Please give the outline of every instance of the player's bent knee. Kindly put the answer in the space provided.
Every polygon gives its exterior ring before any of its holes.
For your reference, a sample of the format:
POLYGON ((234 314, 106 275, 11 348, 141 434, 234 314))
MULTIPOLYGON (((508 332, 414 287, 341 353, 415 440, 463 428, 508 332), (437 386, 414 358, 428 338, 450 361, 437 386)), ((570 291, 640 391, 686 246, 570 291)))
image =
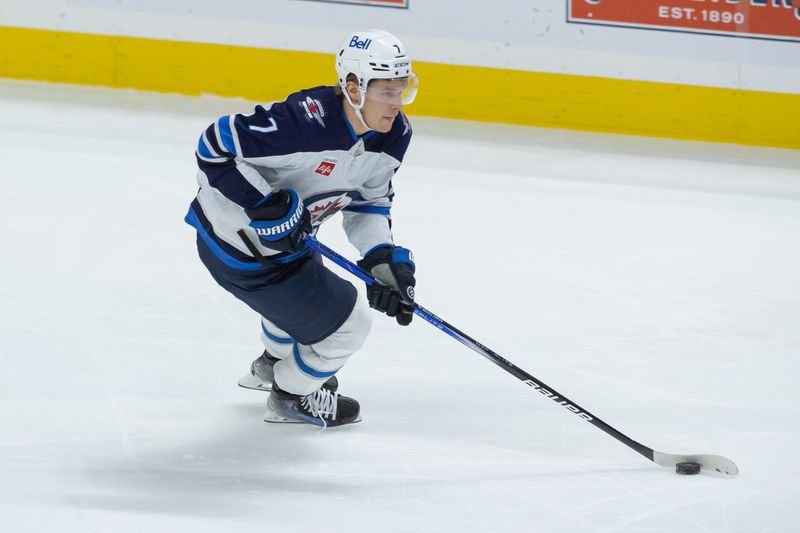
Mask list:
POLYGON ((314 351, 327 358, 336 358, 348 356, 360 349, 363 345, 370 331, 373 316, 365 299, 358 297, 350 314, 343 324, 332 334, 320 342, 313 345, 314 351))
POLYGON ((348 319, 351 323, 352 333, 351 332, 353 347, 353 351, 360 349, 363 345, 371 329, 374 314, 371 310, 367 302, 364 298, 358 297, 356 300, 353 311, 348 319))

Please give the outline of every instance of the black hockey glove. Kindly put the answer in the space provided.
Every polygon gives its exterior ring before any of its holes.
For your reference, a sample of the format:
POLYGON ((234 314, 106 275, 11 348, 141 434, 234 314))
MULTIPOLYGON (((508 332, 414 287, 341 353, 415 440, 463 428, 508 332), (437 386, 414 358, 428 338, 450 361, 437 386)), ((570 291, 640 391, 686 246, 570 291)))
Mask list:
POLYGON ((377 280, 378 284, 367 287, 367 294, 370 306, 375 309, 395 318, 400 325, 406 326, 411 323, 413 312, 410 304, 414 303, 415 271, 415 266, 411 252, 406 248, 385 244, 372 249, 357 263, 359 267, 368 272, 377 280))
POLYGON ((282 252, 295 252, 305 248, 305 237, 312 232, 311 217, 298 194, 293 189, 284 189, 270 193, 258 204, 254 208, 244 209, 251 221, 249 225, 254 228, 262 244, 272 249, 282 252))

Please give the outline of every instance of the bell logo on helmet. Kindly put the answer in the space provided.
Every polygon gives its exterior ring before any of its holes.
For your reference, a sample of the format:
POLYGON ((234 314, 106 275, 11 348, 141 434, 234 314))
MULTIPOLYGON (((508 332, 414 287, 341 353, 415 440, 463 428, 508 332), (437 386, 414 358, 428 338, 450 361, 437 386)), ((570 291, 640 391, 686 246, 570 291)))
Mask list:
POLYGON ((354 35, 349 43, 349 47, 358 49, 367 50, 372 42, 372 39, 359 40, 358 36, 354 35))
POLYGON ((401 105, 407 105, 413 102, 418 84, 417 76, 413 71, 413 59, 407 55, 404 47, 396 37, 386 31, 378 29, 360 30, 348 34, 341 42, 336 55, 336 69, 339 84, 348 104, 359 113, 366 100, 368 87, 372 81, 378 79, 393 80, 399 78, 408 78, 408 85, 401 94, 401 105), (355 82, 361 94, 361 98, 351 97, 348 91, 348 77, 355 82), (355 76, 355 81, 350 75, 355 76))

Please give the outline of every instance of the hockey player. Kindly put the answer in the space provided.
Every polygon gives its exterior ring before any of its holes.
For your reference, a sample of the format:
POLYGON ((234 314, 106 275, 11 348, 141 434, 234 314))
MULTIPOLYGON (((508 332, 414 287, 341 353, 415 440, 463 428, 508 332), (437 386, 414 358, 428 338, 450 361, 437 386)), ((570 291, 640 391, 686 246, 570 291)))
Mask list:
POLYGON ((302 422, 322 426, 335 426, 360 421, 358 401, 338 394, 335 374, 362 345, 372 324, 367 302, 358 297, 355 287, 323 266, 320 256, 306 246, 305 237, 340 210, 346 235, 363 257, 358 264, 383 284, 367 288, 368 305, 395 318, 400 325, 408 325, 413 316, 408 305, 414 300, 415 266, 410 251, 394 244, 391 231, 392 179, 402 161, 411 137, 411 126, 400 110, 416 96, 417 80, 402 42, 383 30, 371 30, 349 34, 336 52, 337 86, 322 86, 293 93, 282 102, 256 107, 252 114, 223 116, 201 134, 197 150, 199 191, 185 219, 196 229, 199 257, 217 283, 260 314, 264 352, 251 366, 251 372, 240 381, 241 386, 270 391, 265 420, 272 422, 302 422))

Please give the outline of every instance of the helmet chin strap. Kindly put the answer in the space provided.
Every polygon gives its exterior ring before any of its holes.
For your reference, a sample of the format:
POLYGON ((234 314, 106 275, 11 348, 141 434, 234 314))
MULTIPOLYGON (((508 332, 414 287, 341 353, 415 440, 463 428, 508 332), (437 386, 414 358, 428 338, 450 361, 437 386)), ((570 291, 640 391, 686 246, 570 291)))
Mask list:
POLYGON ((362 95, 362 102, 358 105, 354 104, 350 97, 349 93, 346 91, 344 91, 345 97, 349 105, 350 105, 359 121, 365 128, 369 130, 374 130, 366 122, 363 117, 361 110, 363 106, 363 101, 366 97, 365 93, 361 93, 362 95))
POLYGON ((361 108, 357 108, 353 108, 356 116, 359 120, 363 126, 369 130, 373 130, 366 122, 363 117, 361 112, 361 108))

